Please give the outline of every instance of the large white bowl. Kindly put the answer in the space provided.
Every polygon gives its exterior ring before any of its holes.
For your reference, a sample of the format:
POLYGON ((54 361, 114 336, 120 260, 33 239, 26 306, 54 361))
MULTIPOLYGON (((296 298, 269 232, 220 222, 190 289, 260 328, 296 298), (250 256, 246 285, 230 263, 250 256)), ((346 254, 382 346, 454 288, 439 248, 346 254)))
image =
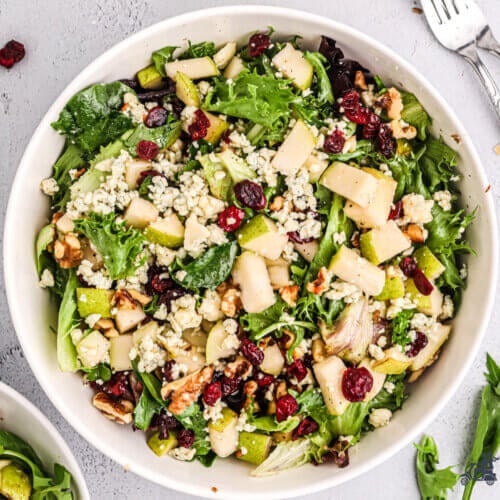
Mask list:
POLYGON ((0 381, 0 429, 13 432, 30 444, 40 458, 48 473, 53 473, 53 464, 58 463, 62 465, 71 473, 73 478, 72 487, 76 500, 90 500, 90 496, 81 471, 71 451, 61 436, 44 415, 24 397, 4 383, 0 381))
POLYGON ((436 416, 459 386, 479 347, 492 306, 496 279, 498 254, 495 217, 491 193, 486 190, 488 183, 467 133, 445 101, 424 78, 405 61, 381 44, 345 25, 307 13, 279 8, 255 6, 238 7, 232 6, 195 12, 163 21, 125 40, 101 56, 72 81, 49 110, 36 131, 23 157, 11 193, 5 228, 5 272, 8 298, 13 321, 26 356, 40 383, 52 401, 73 427, 102 452, 141 476, 168 487, 202 496, 214 496, 211 487, 218 487, 217 498, 282 498, 302 495, 337 485, 359 475, 387 459, 412 440, 436 416), (278 36, 299 33, 305 46, 316 49, 321 33, 333 37, 346 53, 380 75, 384 81, 398 84, 415 93, 433 117, 435 131, 460 152, 462 204, 470 210, 478 206, 477 218, 468 235, 478 256, 468 259, 470 277, 460 312, 455 321, 454 332, 439 361, 412 389, 412 394, 402 411, 397 413, 389 426, 367 435, 351 454, 351 466, 341 469, 327 465, 320 467, 309 466, 268 479, 251 479, 247 465, 229 460, 220 460, 208 469, 196 463, 182 463, 168 458, 158 459, 145 445, 143 434, 114 424, 103 418, 90 404, 90 389, 83 388, 79 376, 63 374, 58 370, 54 336, 48 327, 54 324, 54 310, 47 293, 38 287, 32 249, 35 233, 46 221, 48 201, 39 191, 40 178, 50 176, 51 166, 61 152, 64 140, 51 129, 50 124, 73 94, 90 84, 132 76, 136 70, 147 64, 152 51, 165 45, 178 45, 182 42, 210 40, 220 43, 234 39, 244 42, 253 30, 274 26, 278 36), (454 132, 463 138, 459 146, 449 139, 454 132))

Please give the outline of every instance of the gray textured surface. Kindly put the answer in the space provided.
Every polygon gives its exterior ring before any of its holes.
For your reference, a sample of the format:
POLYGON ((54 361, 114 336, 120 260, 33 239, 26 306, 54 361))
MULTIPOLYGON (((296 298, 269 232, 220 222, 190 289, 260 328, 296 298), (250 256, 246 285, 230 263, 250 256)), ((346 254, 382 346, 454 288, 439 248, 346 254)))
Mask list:
MULTIPOLYGON (((73 77, 97 56, 117 42, 151 24, 168 17, 199 8, 235 4, 229 1, 183 0, 107 0, 0 0, 0 43, 15 38, 25 42, 28 52, 26 59, 9 73, 0 68, 0 158, 2 178, 0 185, 0 208, 3 222, 10 186, 22 153, 39 121, 51 103, 73 77)), ((471 71, 461 59, 439 47, 428 31, 423 18, 412 11, 412 0, 326 0, 311 2, 290 1, 286 2, 261 0, 262 4, 303 8, 348 24, 378 39, 412 62, 437 88, 455 109, 467 128, 478 150, 494 190, 498 208, 500 181, 500 157, 494 153, 494 146, 500 142, 500 127, 471 71)), ((100 500, 108 499, 169 498, 178 500, 192 498, 157 486, 123 470, 84 441, 57 412, 38 385, 20 350, 9 317, 2 279, 0 301, 0 378, 26 396, 44 412, 62 433, 82 466, 92 497, 100 500)), ((487 336, 470 373, 459 391, 427 431, 435 436, 440 447, 442 464, 463 463, 473 430, 486 350, 500 360, 500 344, 497 337, 500 325, 499 302, 497 298, 494 316, 491 320, 487 336)), ((312 496, 308 500, 373 498, 382 500, 418 497, 414 475, 414 450, 410 445, 393 458, 369 473, 336 489, 312 496)), ((481 4, 500 37, 500 6, 497 0, 481 0, 481 4)), ((500 484, 492 487, 479 485, 475 493, 476 499, 500 497, 500 484)), ((500 60, 485 56, 496 77, 500 83, 500 60)))

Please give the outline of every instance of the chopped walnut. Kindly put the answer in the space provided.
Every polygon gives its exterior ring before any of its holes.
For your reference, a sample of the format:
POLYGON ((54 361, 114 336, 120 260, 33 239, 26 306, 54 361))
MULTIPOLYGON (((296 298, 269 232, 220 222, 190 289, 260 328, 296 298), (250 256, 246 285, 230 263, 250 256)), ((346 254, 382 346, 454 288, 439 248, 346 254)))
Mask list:
POLYGON ((226 316, 231 317, 236 317, 242 307, 241 297, 239 290, 234 287, 228 287, 221 296, 221 310, 226 316))
POLYGON ((293 345, 296 339, 296 337, 295 333, 289 330, 283 329, 282 335, 280 339, 279 338, 279 343, 282 349, 287 350, 293 345))
POLYGON ((321 267, 318 273, 318 277, 315 281, 307 283, 306 287, 307 291, 317 295, 321 295, 328 290, 330 278, 328 271, 326 267, 321 267))
POLYGON ((399 120, 401 117, 401 112, 403 108, 403 103, 401 95, 396 88, 392 87, 387 90, 379 99, 376 104, 382 108, 386 109, 388 117, 393 120, 399 120))
POLYGON ((161 392, 163 399, 171 398, 168 410, 175 415, 179 415, 195 401, 197 400, 211 381, 214 371, 212 367, 206 366, 206 367, 180 379, 163 385, 161 392))
POLYGON ((132 289, 127 289, 127 291, 131 297, 141 305, 145 305, 151 302, 152 298, 149 296, 145 294, 141 293, 136 290, 132 289))
POLYGON ((127 424, 131 423, 133 418, 132 413, 134 409, 134 405, 130 401, 123 399, 117 399, 103 392, 98 392, 93 399, 93 405, 102 412, 105 417, 120 424, 127 424))
POLYGON ((362 71, 358 70, 357 72, 356 70, 355 76, 354 83, 356 87, 363 90, 367 90, 368 88, 365 78, 364 74, 362 71))
POLYGON ((115 327, 113 320, 108 318, 101 318, 94 324, 94 328, 100 330, 107 330, 115 327))
POLYGON ((254 400, 254 396, 258 389, 258 384, 255 380, 250 380, 245 383, 243 389, 244 394, 246 395, 246 399, 243 406, 246 408, 253 404, 253 410, 254 412, 258 411, 255 406, 258 402, 254 400))
POLYGON ((284 287, 283 287, 279 289, 279 293, 281 297, 289 306, 294 307, 296 304, 297 299, 299 291, 299 286, 297 285, 292 285, 284 287))
POLYGON ((276 399, 278 399, 288 394, 287 385, 285 381, 283 380, 277 384, 275 391, 275 395, 276 399))
POLYGON ((405 232, 412 242, 419 243, 423 243, 425 240, 425 235, 424 230, 420 225, 416 224, 409 224, 406 228, 405 232))
POLYGON ((395 119, 390 122, 391 129, 395 139, 412 139, 416 137, 417 131, 415 127, 411 125, 402 123, 401 120, 395 119))
POLYGON ((123 289, 118 289, 114 294, 111 303, 115 306, 120 310, 132 310, 137 308, 137 302, 132 296, 129 290, 123 289))
POLYGON ((275 196, 268 208, 272 211, 277 211, 281 210, 284 206, 285 202, 285 198, 282 196, 275 196))
POLYGON ((316 363, 323 361, 327 356, 326 351, 326 347, 324 342, 321 338, 317 338, 312 341, 311 351, 313 359, 316 363))
POLYGON ((63 240, 56 240, 54 246, 54 257, 61 268, 66 269, 75 267, 79 265, 83 256, 79 239, 75 234, 70 233, 65 235, 63 240))
POLYGON ((229 378, 234 378, 232 377, 239 376, 244 380, 252 375, 253 367, 251 363, 245 358, 241 356, 237 356, 235 361, 228 363, 224 369, 224 375, 229 378))

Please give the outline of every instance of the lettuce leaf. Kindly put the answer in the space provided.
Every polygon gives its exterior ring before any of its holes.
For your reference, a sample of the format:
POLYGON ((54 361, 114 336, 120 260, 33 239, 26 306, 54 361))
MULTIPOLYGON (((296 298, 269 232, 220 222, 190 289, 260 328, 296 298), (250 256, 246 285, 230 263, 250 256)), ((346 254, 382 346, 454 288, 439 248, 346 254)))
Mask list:
POLYGON ((173 120, 160 127, 150 128, 146 127, 144 124, 140 124, 133 132, 132 134, 123 141, 125 147, 132 156, 137 156, 136 148, 138 143, 143 140, 150 141, 156 143, 160 149, 167 148, 171 146, 177 139, 180 135, 181 131, 181 122, 177 120, 173 120))
POLYGON ((131 227, 127 228, 125 222, 117 223, 115 219, 116 215, 112 213, 105 215, 95 213, 91 213, 88 219, 78 219, 74 221, 75 225, 75 230, 85 235, 97 249, 102 256, 107 270, 112 279, 118 279, 125 278, 133 274, 137 268, 143 264, 144 258, 139 258, 143 249, 144 237, 140 231, 131 227))
POLYGON ((197 403, 193 403, 179 415, 174 415, 183 426, 185 428, 193 431, 195 435, 195 440, 193 446, 196 450, 196 457, 210 454, 211 450, 210 441, 208 440, 208 436, 205 417, 203 417, 203 413, 200 407, 197 403))
POLYGON ((400 90, 403 102, 403 109, 401 113, 401 116, 404 121, 416 127, 418 132, 418 138, 423 141, 426 139, 428 130, 432 123, 432 119, 427 113, 414 94, 400 90))
POLYGON ((167 46, 153 52, 151 57, 153 64, 155 68, 160 74, 164 78, 166 78, 165 64, 173 59, 173 54, 178 47, 176 46, 167 46))
POLYGON ((264 477, 273 475, 288 469, 295 468, 309 462, 309 453, 311 449, 311 442, 307 439, 300 439, 298 440, 280 443, 271 453, 250 475, 257 477, 264 477))
POLYGON ((441 185, 445 189, 447 188, 451 178, 455 173, 455 168, 457 164, 457 153, 443 142, 442 138, 437 139, 429 137, 425 144, 427 145, 424 153, 420 159, 419 165, 422 170, 424 181, 432 193, 441 185))
POLYGON ((333 103, 334 97, 330 81, 325 66, 328 62, 326 58, 319 52, 304 52, 304 58, 310 62, 314 69, 317 80, 317 97, 320 102, 324 102, 333 103))
POLYGON ((212 57, 217 51, 214 42, 209 42, 205 41, 194 44, 190 41, 188 41, 188 48, 181 55, 178 59, 185 59, 205 57, 212 57))
POLYGON ((408 333, 410 327, 410 323, 415 313, 415 309, 406 309, 408 310, 403 310, 396 314, 394 318, 391 321, 391 339, 393 344, 397 344, 401 346, 404 350, 407 344, 411 343, 410 337, 408 333))

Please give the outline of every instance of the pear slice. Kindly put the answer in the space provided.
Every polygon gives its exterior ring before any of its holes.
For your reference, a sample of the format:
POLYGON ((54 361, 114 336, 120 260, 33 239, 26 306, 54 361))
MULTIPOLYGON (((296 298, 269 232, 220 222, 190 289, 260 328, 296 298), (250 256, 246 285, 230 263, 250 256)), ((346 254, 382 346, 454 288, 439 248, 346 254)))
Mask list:
POLYGON ((232 271, 232 275, 234 282, 240 286, 242 303, 245 310, 250 313, 256 313, 261 312, 274 304, 276 300, 271 284, 264 258, 250 251, 245 251, 237 258, 232 271))
POLYGON ((200 99, 197 87, 191 79, 181 71, 178 71, 176 75, 176 95, 186 106, 199 107, 200 105, 200 99))
POLYGON ((415 284, 412 277, 405 282, 405 289, 406 293, 415 304, 418 311, 432 317, 437 317, 441 313, 443 301, 443 295, 435 285, 432 291, 429 295, 424 295, 420 293, 415 284))
POLYGON ((205 244, 208 239, 210 235, 210 232, 205 225, 199 223, 195 214, 191 214, 185 222, 184 241, 184 246, 187 251, 200 248, 201 245, 205 244))
POLYGON ((162 76, 155 67, 154 65, 151 65, 138 71, 136 76, 138 82, 141 87, 145 89, 149 89, 153 90, 160 89, 164 84, 162 76))
POLYGON ((109 339, 110 345, 109 351, 110 365, 113 371, 122 371, 131 370, 132 366, 129 354, 134 344, 132 334, 124 334, 109 339))
POLYGON ((256 432, 250 432, 242 431, 239 435, 238 449, 241 452, 236 455, 241 460, 257 465, 262 463, 268 456, 271 448, 272 442, 271 436, 266 435, 256 432))
POLYGON ((115 313, 114 318, 116 326, 119 332, 123 333, 132 329, 144 320, 146 316, 141 306, 139 306, 134 309, 120 309, 115 313))
POLYGON ((399 228, 395 222, 391 220, 380 226, 364 233, 360 237, 360 246, 362 255, 375 265, 377 265, 390 259, 411 247, 411 241, 399 228))
POLYGON ((350 403, 344 396, 342 390, 342 380, 344 372, 346 368, 343 361, 338 356, 330 356, 322 361, 314 364, 313 369, 316 379, 320 387, 325 403, 330 414, 335 415, 340 415, 344 413, 350 403))
POLYGON ((416 260, 418 266, 429 280, 435 280, 444 272, 445 268, 439 260, 427 246, 422 246, 415 251, 413 255, 416 260))
POLYGON ((32 484, 29 475, 22 470, 19 466, 13 463, 10 463, 0 470, 0 495, 4 496, 8 499, 15 500, 29 500, 32 492, 32 484))
POLYGON ((144 235, 147 240, 153 243, 156 243, 169 248, 177 248, 183 245, 182 244, 184 239, 184 227, 176 214, 172 212, 172 214, 162 219, 159 219, 149 224, 144 231, 144 235))
POLYGON ((274 289, 278 289, 287 286, 291 284, 290 275, 290 267, 288 262, 283 259, 279 259, 275 260, 270 260, 266 261, 267 268, 269 273, 271 284, 274 289))
POLYGON ((76 346, 76 350, 79 358, 83 366, 87 368, 93 367, 102 362, 106 359, 109 349, 110 343, 98 330, 93 330, 93 331, 81 339, 76 346))
POLYGON ((167 439, 160 439, 159 435, 159 431, 151 435, 147 443, 150 449, 159 457, 164 456, 170 452, 170 451, 178 446, 177 436, 177 432, 174 430, 169 430, 169 434, 167 439))
POLYGON ((294 248, 306 261, 310 263, 314 258, 319 248, 319 244, 317 240, 314 240, 310 242, 298 243, 294 243, 294 248))
POLYGON ((371 400, 376 397, 383 388, 386 379, 386 375, 387 374, 375 371, 373 367, 375 361, 368 358, 364 358, 359 365, 359 367, 363 367, 367 369, 370 373, 372 375, 373 381, 372 389, 365 395, 364 401, 366 402, 371 400))
POLYGON ((125 162, 125 180, 130 190, 132 190, 137 188, 138 181, 142 172, 152 169, 152 164, 148 161, 137 159, 130 159, 125 162))
POLYGON ((304 53, 297 49, 295 49, 291 43, 286 43, 285 47, 273 57, 272 62, 275 67, 283 74, 283 76, 291 80, 293 85, 299 89, 304 90, 310 87, 313 79, 313 68, 310 62, 304 58, 304 53))
MULTIPOLYGON (((190 374, 203 368, 207 363, 205 354, 204 349, 197 347, 188 346, 186 349, 178 350, 173 355, 172 353, 172 358, 179 364, 184 365, 186 369, 186 374, 190 374)), ((170 351, 169 346, 164 345, 165 348, 170 351)))
POLYGON ((135 346, 139 346, 145 337, 151 337, 153 341, 156 341, 157 335, 159 331, 159 324, 155 321, 151 321, 133 331, 133 342, 135 346))
POLYGON ((278 259, 282 253, 288 241, 287 234, 280 234, 274 221, 262 214, 258 214, 239 229, 236 234, 238 243, 240 247, 247 250, 251 250, 260 255, 268 259, 273 260, 278 259))
POLYGON ((449 336, 451 331, 451 325, 445 325, 438 323, 431 333, 427 334, 428 342, 426 346, 413 358, 410 368, 412 371, 416 371, 430 364, 442 345, 445 343, 449 336))
POLYGON ((212 154, 206 154, 199 157, 198 160, 201 164, 212 195, 217 198, 223 200, 227 200, 232 186, 232 180, 229 174, 224 167, 221 162, 212 160, 214 159, 212 154))
POLYGON ((359 255, 354 250, 342 245, 330 262, 329 271, 343 280, 353 284, 357 286, 369 295, 379 295, 382 291, 386 280, 385 272, 359 255))
POLYGON ((332 191, 363 207, 367 207, 376 197, 378 184, 377 179, 373 176, 359 168, 340 162, 336 161, 325 170, 320 180, 320 184, 332 191))
POLYGON ((143 229, 158 218, 159 212, 156 206, 152 203, 140 197, 137 197, 132 199, 123 216, 128 224, 136 228, 143 229))
POLYGON ((397 375, 406 371, 412 363, 412 360, 402 353, 400 349, 397 346, 384 350, 384 358, 380 360, 375 360, 372 365, 375 372, 386 374, 392 374, 397 375))
POLYGON ((209 56, 182 60, 178 60, 166 63, 165 66, 166 75, 176 81, 178 72, 182 72, 190 79, 194 80, 216 76, 220 74, 218 69, 213 60, 209 56))
POLYGON ((210 331, 207 338, 206 347, 206 360, 207 364, 211 364, 220 359, 226 358, 236 354, 236 347, 229 345, 225 345, 225 341, 229 334, 224 327, 222 321, 219 321, 210 331))
POLYGON ((111 318, 111 300, 114 292, 110 290, 95 288, 77 288, 76 290, 78 310, 80 317, 85 317, 91 314, 98 314, 103 318, 111 318))
POLYGON ((303 166, 308 170, 309 174, 309 180, 311 183, 315 182, 319 180, 326 169, 328 167, 329 163, 327 159, 321 159, 317 157, 313 152, 305 162, 303 166))
POLYGON ((278 345, 276 344, 269 344, 264 350, 264 357, 262 362, 260 366, 260 370, 265 373, 275 376, 279 375, 283 369, 285 362, 284 358, 278 345))
POLYGON ((278 150, 272 161, 272 166, 282 174, 287 176, 295 174, 304 163, 312 152, 316 143, 316 139, 308 126, 303 121, 299 119, 281 145, 278 150))
POLYGON ((227 43, 221 48, 217 51, 213 58, 214 62, 218 69, 223 69, 226 67, 236 54, 237 46, 236 42, 232 41, 227 43))
POLYGON ((208 119, 210 123, 206 134, 204 138, 208 143, 214 144, 218 143, 222 135, 229 125, 225 120, 206 111, 204 113, 208 119))
POLYGON ((234 453, 238 449, 239 433, 237 429, 238 419, 238 414, 226 407, 222 409, 222 417, 215 422, 208 422, 208 433, 212 450, 220 457, 224 458, 234 453))
POLYGON ((404 297, 405 293, 405 288, 404 283, 401 277, 397 276, 387 277, 385 282, 384 287, 379 295, 375 296, 374 299, 378 301, 383 301, 395 299, 399 298, 404 297))
POLYGON ((240 73, 245 70, 245 66, 241 58, 235 55, 228 64, 224 72, 223 76, 227 79, 233 79, 237 78, 240 73))

